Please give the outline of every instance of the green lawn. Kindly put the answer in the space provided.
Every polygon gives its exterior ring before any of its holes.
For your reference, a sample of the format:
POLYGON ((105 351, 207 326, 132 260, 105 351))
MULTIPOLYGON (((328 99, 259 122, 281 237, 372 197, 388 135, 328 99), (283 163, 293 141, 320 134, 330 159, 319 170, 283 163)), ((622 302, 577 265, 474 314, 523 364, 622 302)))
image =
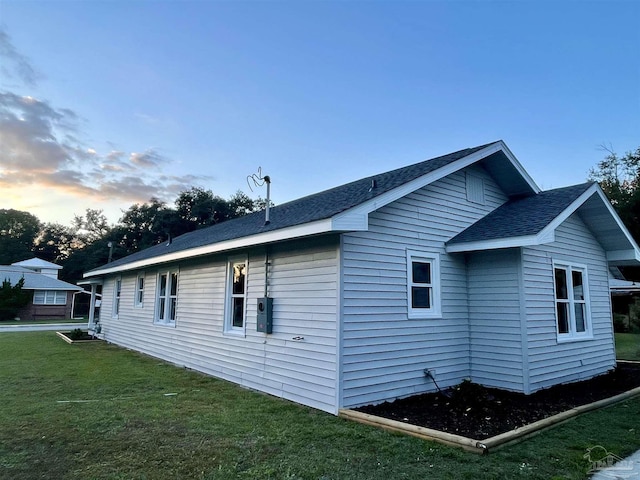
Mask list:
POLYGON ((615 333, 616 351, 616 355, 618 359, 627 360, 640 361, 640 334, 626 333, 615 333))
POLYGON ((52 332, 0 333, 0 478, 23 479, 144 479, 185 478, 222 479, 381 479, 507 479, 511 478, 564 479, 584 479, 590 464, 582 457, 588 447, 599 445, 622 457, 640 448, 640 398, 582 416, 524 442, 483 456, 358 424, 316 410, 240 388, 235 385, 103 343, 68 345, 52 332))

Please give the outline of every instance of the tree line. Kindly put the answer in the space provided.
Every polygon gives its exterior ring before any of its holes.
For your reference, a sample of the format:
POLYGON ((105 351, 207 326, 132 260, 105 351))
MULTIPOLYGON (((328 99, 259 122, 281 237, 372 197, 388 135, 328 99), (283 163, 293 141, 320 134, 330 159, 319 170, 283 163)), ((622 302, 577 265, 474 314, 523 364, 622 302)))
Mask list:
POLYGON ((83 215, 75 215, 69 227, 58 223, 42 222, 34 215, 28 212, 11 209, 0 209, 0 266, 35 257, 63 266, 59 278, 70 283, 75 283, 81 279, 84 272, 107 263, 110 255, 117 259, 188 232, 261 210, 266 207, 266 201, 260 198, 254 200, 239 190, 228 199, 215 195, 211 190, 193 187, 180 193, 172 206, 153 197, 146 203, 132 205, 126 210, 116 224, 110 225, 102 210, 87 208, 83 215))
MULTIPOLYGON (((0 266, 35 257, 62 265, 60 278, 71 283, 81 280, 83 272, 107 263, 110 253, 108 245, 111 241, 114 260, 185 233, 264 209, 267 203, 261 198, 254 200, 239 191, 228 199, 224 199, 205 189, 194 187, 180 193, 172 206, 153 197, 148 203, 131 205, 115 225, 110 225, 101 210, 88 208, 83 215, 75 215, 70 227, 56 223, 44 223, 31 213, 9 209, 0 209, 0 266)), ((598 182, 636 241, 640 243, 640 148, 619 157, 611 148, 605 148, 606 157, 589 171, 589 179, 598 182)), ((631 279, 640 280, 640 268, 627 268, 624 273, 631 279)))

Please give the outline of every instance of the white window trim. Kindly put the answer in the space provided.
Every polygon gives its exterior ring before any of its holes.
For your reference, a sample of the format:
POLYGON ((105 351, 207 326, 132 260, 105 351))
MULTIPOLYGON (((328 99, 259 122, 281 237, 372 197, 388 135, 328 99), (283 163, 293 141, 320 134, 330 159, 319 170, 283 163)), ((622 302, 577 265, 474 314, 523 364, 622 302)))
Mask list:
POLYGON ((154 325, 175 327, 178 315, 177 307, 179 294, 179 286, 180 282, 179 277, 179 268, 170 268, 172 269, 163 270, 158 272, 156 278, 155 300, 154 317, 154 325), (166 318, 170 310, 171 288, 171 274, 175 274, 177 282, 175 300, 176 298, 176 318, 172 320, 166 318), (162 275, 167 275, 167 282, 166 291, 164 299, 165 303, 164 307, 165 317, 161 319, 159 316, 161 299, 160 294, 161 284, 160 279, 162 275))
POLYGON ((552 260, 552 275, 554 294, 554 311, 555 325, 558 343, 581 341, 589 340, 593 339, 592 322, 590 306, 590 301, 588 271, 587 265, 557 260, 552 260), (569 333, 559 333, 558 325, 557 302, 558 304, 556 288, 555 269, 564 269, 567 273, 567 281, 571 282, 568 289, 569 319, 569 333), (573 294, 573 283, 571 274, 572 270, 579 271, 582 273, 584 289, 585 317, 585 332, 576 332, 576 324, 573 294))
POLYGON ((440 254, 429 251, 411 250, 407 250, 406 258, 407 301, 407 310, 409 319, 423 319, 442 318, 441 303, 440 254), (412 279, 412 262, 417 261, 431 264, 431 277, 432 299, 432 304, 431 308, 412 308, 412 286, 414 285, 412 279))
POLYGON ((144 296, 146 288, 146 280, 144 272, 138 274, 136 278, 135 290, 134 295, 135 295, 134 300, 134 307, 139 308, 144 308, 144 296), (140 279, 144 280, 143 281, 143 287, 144 288, 140 289, 140 279), (139 301, 140 292, 143 296, 141 301, 139 301))
POLYGON ((54 305, 61 306, 67 304, 67 291, 50 290, 40 289, 34 291, 33 302, 34 305, 54 305), (43 295, 42 302, 36 301, 36 297, 40 291, 43 295), (48 293, 49 295, 53 294, 53 302, 47 302, 47 297, 48 293), (58 297, 64 295, 64 302, 62 303, 58 302, 58 297))
POLYGON ((247 291, 249 271, 249 264, 247 256, 237 256, 235 257, 230 257, 227 262, 227 266, 225 286, 225 301, 224 324, 224 334, 231 335, 246 337, 247 313, 247 291), (233 282, 233 265, 236 263, 245 263, 245 267, 243 315, 243 327, 235 327, 232 323, 232 302, 233 296, 232 292, 233 282))
POLYGON ((122 291, 122 278, 123 277, 119 276, 114 279, 113 301, 112 308, 112 318, 119 318, 119 312, 121 307, 122 291), (118 289, 118 282, 121 285, 118 289))

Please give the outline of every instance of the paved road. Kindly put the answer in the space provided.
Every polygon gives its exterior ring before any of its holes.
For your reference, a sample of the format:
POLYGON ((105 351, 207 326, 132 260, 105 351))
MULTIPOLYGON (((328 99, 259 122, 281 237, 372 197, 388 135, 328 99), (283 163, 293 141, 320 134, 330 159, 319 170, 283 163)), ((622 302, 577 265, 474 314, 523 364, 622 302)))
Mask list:
POLYGON ((71 330, 76 328, 80 328, 84 329, 87 328, 87 321, 82 323, 70 323, 48 324, 22 324, 0 325, 0 333, 5 332, 15 332, 38 331, 58 331, 71 330))

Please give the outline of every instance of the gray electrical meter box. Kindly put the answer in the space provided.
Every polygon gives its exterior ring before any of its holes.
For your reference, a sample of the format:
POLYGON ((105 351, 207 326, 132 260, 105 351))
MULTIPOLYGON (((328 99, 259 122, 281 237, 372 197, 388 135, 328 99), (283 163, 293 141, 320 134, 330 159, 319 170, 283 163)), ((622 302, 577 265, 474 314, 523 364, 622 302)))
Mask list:
POLYGON ((257 331, 266 333, 271 335, 273 323, 272 319, 273 299, 269 297, 257 298, 257 331))

